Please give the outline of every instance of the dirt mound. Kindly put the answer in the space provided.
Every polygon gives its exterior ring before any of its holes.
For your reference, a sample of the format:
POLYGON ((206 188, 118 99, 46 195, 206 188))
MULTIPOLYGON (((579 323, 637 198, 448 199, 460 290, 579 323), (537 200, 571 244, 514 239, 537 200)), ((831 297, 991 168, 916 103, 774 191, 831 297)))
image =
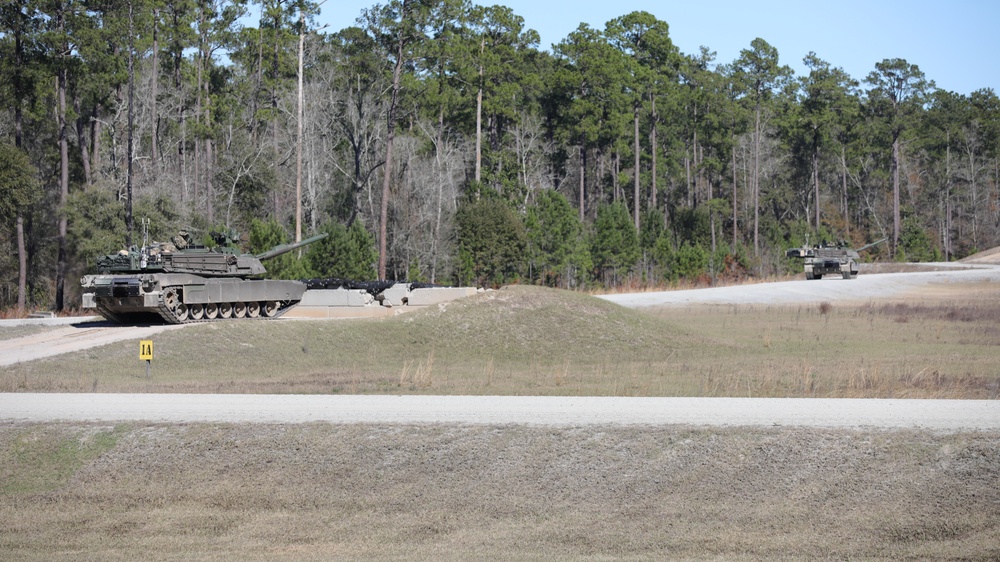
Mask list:
POLYGON ((1000 264, 1000 247, 994 248, 980 252, 959 260, 957 260, 961 263, 997 264, 1000 264))
POLYGON ((564 356, 579 353, 599 355, 606 352, 621 353, 624 349, 636 353, 642 353, 691 338, 659 319, 585 294, 533 286, 510 286, 407 315, 403 321, 412 329, 434 334, 433 339, 468 349, 490 347, 493 351, 513 355, 528 353, 546 356, 564 356))

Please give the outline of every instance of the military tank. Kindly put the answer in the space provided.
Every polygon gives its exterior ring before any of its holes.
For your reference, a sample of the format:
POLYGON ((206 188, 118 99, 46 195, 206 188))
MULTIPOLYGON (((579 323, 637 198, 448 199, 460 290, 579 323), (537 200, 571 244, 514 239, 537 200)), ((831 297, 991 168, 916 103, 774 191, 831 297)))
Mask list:
POLYGON ((887 237, 854 250, 850 248, 842 241, 835 244, 830 244, 825 241, 821 244, 811 246, 807 244, 799 248, 793 248, 786 251, 786 257, 803 258, 806 280, 812 280, 821 279, 824 274, 840 274, 845 279, 851 279, 857 277, 859 271, 858 267, 859 253, 887 240, 887 237))
POLYGON ((83 308, 95 308, 107 320, 118 323, 131 323, 155 315, 169 323, 179 323, 279 316, 297 304, 308 286, 301 281, 260 279, 267 272, 262 262, 326 238, 325 233, 295 243, 280 245, 258 255, 241 253, 237 246, 239 235, 234 231, 223 233, 211 233, 215 246, 197 245, 189 233, 183 231, 170 242, 143 242, 142 246, 99 257, 97 261, 97 274, 84 276, 81 280, 83 308))

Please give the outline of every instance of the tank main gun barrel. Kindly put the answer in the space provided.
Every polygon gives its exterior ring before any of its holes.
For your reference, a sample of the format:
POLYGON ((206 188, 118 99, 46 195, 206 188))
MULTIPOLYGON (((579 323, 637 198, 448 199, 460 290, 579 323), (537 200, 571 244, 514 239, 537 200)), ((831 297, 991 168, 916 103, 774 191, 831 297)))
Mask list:
POLYGON ((871 243, 867 244, 856 250, 858 252, 864 251, 870 249, 876 245, 887 241, 889 237, 885 237, 881 239, 871 243))
POLYGON ((264 260, 279 256, 325 238, 329 235, 326 233, 322 233, 296 243, 285 244, 277 246, 263 253, 255 255, 258 260, 264 260))

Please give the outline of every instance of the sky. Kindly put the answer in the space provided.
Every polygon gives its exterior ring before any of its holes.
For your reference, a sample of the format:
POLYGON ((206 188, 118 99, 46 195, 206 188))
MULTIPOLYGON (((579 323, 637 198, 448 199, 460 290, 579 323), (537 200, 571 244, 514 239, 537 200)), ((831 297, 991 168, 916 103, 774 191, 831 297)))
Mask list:
MULTIPOLYGON (((494 0, 473 0, 480 5, 504 4, 525 20, 525 26, 539 32, 541 49, 550 50, 583 22, 602 31, 607 21, 634 11, 647 11, 669 25, 671 39, 683 54, 698 54, 702 45, 717 53, 716 64, 728 64, 738 58, 741 50, 750 48, 751 41, 759 36, 778 50, 780 63, 790 66, 799 77, 809 73, 801 61, 810 51, 862 83, 880 60, 900 58, 918 66, 928 80, 933 80, 938 88, 966 95, 986 87, 1000 94, 1000 0, 820 0, 802 1, 780 0, 494 0)), ((375 0, 325 0, 316 19, 317 25, 328 25, 326 33, 353 25, 363 9, 375 5, 375 0)))

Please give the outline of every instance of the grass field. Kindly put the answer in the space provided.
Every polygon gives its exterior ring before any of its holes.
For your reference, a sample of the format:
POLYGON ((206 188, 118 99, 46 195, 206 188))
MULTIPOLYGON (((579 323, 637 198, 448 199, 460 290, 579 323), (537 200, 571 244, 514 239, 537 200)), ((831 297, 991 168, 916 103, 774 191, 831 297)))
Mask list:
POLYGON ((606 427, 569 428, 330 425, 110 425, 0 425, 0 560, 310 560, 355 559, 427 560, 512 559, 524 560, 711 559, 729 560, 910 559, 996 560, 1000 555, 1000 436, 984 434, 938 435, 912 431, 881 432, 787 429, 624 428, 606 427))
MULTIPOLYGON (((999 560, 1000 551, 1000 434, 993 432, 942 434, 920 431, 658 427, 561 427, 426 425, 32 424, 0 423, 0 560, 482 560, 771 560, 860 559, 999 560)), ((730 306, 629 310, 586 295, 526 287, 515 287, 384 320, 245 322, 197 326, 157 335, 153 376, 147 380, 134 341, 10 367, 0 374, 0 391, 231 392, 909 397, 997 399, 1000 376, 1000 290, 986 285, 948 287, 876 305, 730 306)))
POLYGON ((0 391, 127 392, 527 394, 541 395, 963 398, 994 399, 1000 396, 1000 364, 995 357, 1000 340, 1000 289, 989 284, 943 289, 916 304, 897 302, 852 306, 821 303, 797 306, 706 306, 639 311, 627 309, 587 295, 519 285, 421 311, 379 320, 246 322, 212 323, 158 335, 151 378, 137 358, 137 340, 13 366, 0 374, 0 391))

